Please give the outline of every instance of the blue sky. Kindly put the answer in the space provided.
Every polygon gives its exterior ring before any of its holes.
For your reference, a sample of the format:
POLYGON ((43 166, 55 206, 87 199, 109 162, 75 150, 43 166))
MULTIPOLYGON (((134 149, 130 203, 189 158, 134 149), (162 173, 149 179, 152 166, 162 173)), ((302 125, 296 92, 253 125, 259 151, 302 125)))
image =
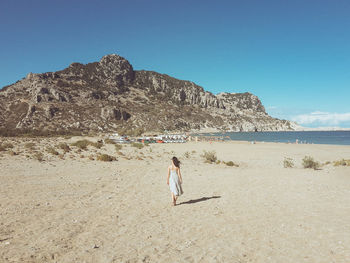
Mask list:
POLYGON ((350 127, 350 0, 327 1, 323 0, 276 0, 214 1, 208 0, 176 1, 164 0, 106 1, 75 0, 73 1, 5 0, 0 2, 0 87, 13 83, 30 72, 38 73, 63 69, 73 62, 87 63, 99 60, 105 54, 116 53, 128 59, 135 69, 153 70, 179 78, 193 81, 205 89, 214 93, 225 92, 251 92, 261 99, 268 113, 275 117, 284 118, 297 121, 304 126, 316 127, 321 126, 331 126, 350 127))

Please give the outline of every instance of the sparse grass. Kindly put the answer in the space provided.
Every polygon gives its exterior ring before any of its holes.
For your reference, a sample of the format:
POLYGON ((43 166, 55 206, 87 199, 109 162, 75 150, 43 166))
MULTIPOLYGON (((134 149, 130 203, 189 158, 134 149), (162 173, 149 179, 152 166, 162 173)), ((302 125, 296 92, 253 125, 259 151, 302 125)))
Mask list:
POLYGON ((231 167, 236 166, 234 167, 238 167, 240 166, 232 161, 227 161, 229 162, 225 162, 226 165, 231 167))
POLYGON ((323 164, 326 165, 327 165, 331 163, 330 161, 327 161, 323 164))
POLYGON ((135 147, 139 149, 141 149, 145 146, 141 143, 138 143, 134 142, 130 145, 133 147, 135 147))
POLYGON ((70 148, 68 144, 63 142, 59 143, 58 147, 64 151, 64 153, 70 152, 71 149, 70 148))
POLYGON ((97 156, 97 160, 99 161, 103 161, 107 162, 116 161, 116 158, 113 156, 111 156, 107 154, 101 154, 97 156))
POLYGON ((294 162, 292 158, 284 158, 283 164, 284 168, 293 168, 294 166, 294 162))
POLYGON ((42 153, 40 152, 36 152, 38 153, 35 153, 33 157, 37 160, 39 161, 43 161, 44 160, 43 157, 44 157, 42 153))
POLYGON ((103 145, 103 142, 99 141, 97 142, 91 142, 90 145, 98 149, 101 149, 103 145))
POLYGON ((190 153, 191 152, 187 151, 184 153, 184 157, 188 159, 189 157, 190 159, 190 153))
POLYGON ((53 155, 59 155, 59 153, 58 150, 57 152, 55 148, 51 147, 47 147, 46 150, 47 152, 53 155))
POLYGON ((103 142, 100 141, 96 142, 92 142, 88 140, 84 139, 85 140, 80 140, 75 142, 70 145, 73 146, 77 147, 82 150, 86 150, 88 146, 92 146, 99 149, 103 146, 103 142))
POLYGON ((10 149, 14 148, 13 144, 8 142, 6 142, 1 145, 3 149, 7 150, 10 149))
POLYGON ((221 162, 221 160, 217 160, 216 163, 216 164, 220 164, 221 162))
POLYGON ((84 139, 85 140, 79 140, 71 144, 71 146, 74 146, 80 148, 78 149, 86 150, 87 148, 92 142, 88 140, 84 139))
POLYGON ((104 139, 104 143, 107 144, 116 144, 116 142, 114 140, 107 138, 108 139, 104 139))
POLYGON ((350 159, 346 160, 347 159, 341 159, 343 160, 334 161, 334 166, 350 166, 350 159))
POLYGON ((215 163, 217 160, 216 152, 214 151, 204 151, 204 152, 201 156, 204 158, 206 163, 215 163))
POLYGON ((316 161, 312 158, 314 157, 309 156, 305 156, 302 160, 302 164, 304 168, 311 168, 315 170, 319 169, 320 165, 319 162, 316 161))
POLYGON ((29 142, 24 145, 24 146, 26 149, 33 150, 35 149, 35 143, 31 142, 29 142))
POLYGON ((119 151, 124 147, 120 144, 115 144, 115 150, 117 151, 119 151))

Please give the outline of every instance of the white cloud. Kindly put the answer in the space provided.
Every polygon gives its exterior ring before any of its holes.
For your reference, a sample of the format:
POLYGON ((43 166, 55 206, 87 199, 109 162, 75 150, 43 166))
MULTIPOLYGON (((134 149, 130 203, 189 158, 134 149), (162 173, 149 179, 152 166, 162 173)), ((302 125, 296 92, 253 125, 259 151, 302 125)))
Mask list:
POLYGON ((326 112, 317 111, 307 114, 303 114, 295 116, 291 119, 301 125, 324 125, 329 126, 338 125, 342 126, 343 125, 349 125, 350 123, 350 112, 348 113, 332 113, 326 112))

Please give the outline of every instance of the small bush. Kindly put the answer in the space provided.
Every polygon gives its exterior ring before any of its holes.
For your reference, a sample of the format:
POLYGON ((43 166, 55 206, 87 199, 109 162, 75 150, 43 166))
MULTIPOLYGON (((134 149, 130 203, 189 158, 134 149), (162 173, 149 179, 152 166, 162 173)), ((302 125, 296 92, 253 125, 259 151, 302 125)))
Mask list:
POLYGON ((294 167, 294 163, 292 158, 284 158, 283 164, 284 168, 292 168, 294 167))
POLYGON ((217 160, 216 152, 214 151, 204 151, 204 154, 203 152, 202 156, 205 160, 206 163, 215 163, 217 160))
POLYGON ((343 160, 336 161, 334 162, 334 166, 350 166, 350 158, 349 160, 341 159, 343 160))
POLYGON ((65 153, 70 152, 71 149, 70 148, 68 144, 66 143, 63 142, 59 143, 58 147, 64 151, 65 153))
POLYGON ((240 166, 232 161, 227 161, 229 162, 225 162, 226 165, 232 167, 233 166, 238 167, 240 166))
POLYGON ((105 144, 115 144, 117 143, 113 140, 108 138, 104 140, 105 144))
POLYGON ((138 143, 134 142, 130 145, 133 147, 135 147, 139 149, 141 149, 145 146, 141 143, 138 143))
POLYGON ((91 141, 84 139, 86 140, 82 140, 76 141, 77 142, 71 144, 71 146, 74 146, 80 148, 78 149, 86 150, 88 146, 92 143, 91 141))
POLYGON ((47 152, 53 155, 59 155, 59 151, 58 153, 53 147, 48 147, 46 150, 47 152))
POLYGON ((302 160, 302 164, 304 168, 311 168, 315 170, 319 168, 320 166, 321 165, 310 156, 305 156, 302 160))
POLYGON ((23 146, 27 149, 32 150, 36 149, 35 148, 35 143, 31 142, 27 143, 23 146))
POLYGON ((188 159, 189 157, 190 159, 190 153, 191 152, 187 151, 184 153, 184 157, 188 159))
POLYGON ((5 150, 14 148, 13 144, 8 142, 4 143, 3 142, 2 146, 5 150))
POLYGON ((107 154, 102 154, 97 156, 97 160, 102 161, 108 162, 115 161, 116 159, 116 158, 107 154))
POLYGON ((43 161, 43 157, 44 157, 42 153, 40 152, 36 152, 38 153, 35 153, 33 157, 37 160, 39 161, 43 161))
POLYGON ((115 144, 115 150, 117 151, 119 151, 124 147, 120 144, 115 144))
POLYGON ((91 142, 90 145, 94 147, 99 149, 102 148, 103 144, 103 142, 91 142))

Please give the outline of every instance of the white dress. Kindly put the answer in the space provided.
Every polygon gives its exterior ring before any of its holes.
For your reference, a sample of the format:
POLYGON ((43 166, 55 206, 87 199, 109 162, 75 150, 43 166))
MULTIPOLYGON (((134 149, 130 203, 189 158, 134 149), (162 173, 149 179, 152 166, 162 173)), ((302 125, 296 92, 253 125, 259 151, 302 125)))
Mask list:
POLYGON ((179 178, 177 174, 176 170, 171 169, 170 171, 169 184, 170 190, 175 196, 179 196, 183 194, 182 186, 181 186, 179 178))

